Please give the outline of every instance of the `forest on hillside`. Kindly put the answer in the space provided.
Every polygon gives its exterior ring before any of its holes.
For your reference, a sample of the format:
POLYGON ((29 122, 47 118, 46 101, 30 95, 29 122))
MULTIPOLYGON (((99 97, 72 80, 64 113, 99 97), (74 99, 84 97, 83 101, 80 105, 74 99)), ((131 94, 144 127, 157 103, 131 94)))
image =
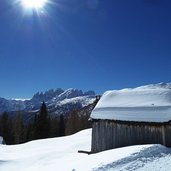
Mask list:
POLYGON ((40 108, 39 112, 35 113, 33 121, 29 122, 25 122, 24 119, 23 115, 19 110, 17 113, 14 117, 10 117, 8 113, 7 112, 3 112, 3 113, 0 117, 0 136, 2 136, 7 144, 11 145, 12 144, 18 144, 27 142, 33 140, 46 138, 59 137, 72 134, 84 129, 89 128, 91 127, 91 123, 89 120, 90 114, 93 109, 97 103, 97 99, 95 102, 87 106, 82 108, 83 109, 72 110, 67 116, 62 114, 53 116, 54 115, 49 115, 45 102, 43 102, 40 108))

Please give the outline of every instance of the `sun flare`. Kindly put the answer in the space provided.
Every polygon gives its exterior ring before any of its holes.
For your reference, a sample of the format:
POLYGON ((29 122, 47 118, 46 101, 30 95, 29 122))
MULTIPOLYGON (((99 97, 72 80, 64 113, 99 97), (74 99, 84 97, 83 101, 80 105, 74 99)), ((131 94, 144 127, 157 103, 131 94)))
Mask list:
POLYGON ((43 8, 46 3, 47 0, 20 0, 22 1, 22 5, 26 8, 30 8, 35 9, 43 8))

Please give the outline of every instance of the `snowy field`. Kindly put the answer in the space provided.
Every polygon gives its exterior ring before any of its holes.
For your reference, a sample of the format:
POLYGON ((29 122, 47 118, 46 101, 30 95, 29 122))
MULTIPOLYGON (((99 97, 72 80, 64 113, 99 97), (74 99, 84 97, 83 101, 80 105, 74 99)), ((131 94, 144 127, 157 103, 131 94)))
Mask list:
POLYGON ((167 171, 171 170, 171 149, 165 147, 160 145, 151 145, 133 146, 115 149, 91 155, 77 153, 78 150, 90 150, 91 140, 91 129, 88 129, 73 135, 61 138, 56 138, 40 140, 30 142, 25 144, 8 146, 6 145, 0 145, 0 171, 136 171, 134 170, 143 171, 167 171))

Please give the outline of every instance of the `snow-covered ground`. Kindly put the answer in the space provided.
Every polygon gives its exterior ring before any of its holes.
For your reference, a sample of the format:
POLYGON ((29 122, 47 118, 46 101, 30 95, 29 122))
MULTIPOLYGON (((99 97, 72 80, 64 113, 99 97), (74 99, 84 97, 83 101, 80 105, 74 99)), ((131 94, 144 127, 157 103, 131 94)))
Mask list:
POLYGON ((56 170, 63 171, 136 171, 134 170, 143 171, 169 171, 171 167, 171 149, 160 145, 151 145, 133 146, 115 149, 95 154, 89 155, 85 154, 77 153, 78 150, 90 150, 91 140, 91 129, 88 129, 67 137, 47 139, 34 141, 25 144, 8 146, 6 145, 0 145, 0 171, 58 171, 56 170))

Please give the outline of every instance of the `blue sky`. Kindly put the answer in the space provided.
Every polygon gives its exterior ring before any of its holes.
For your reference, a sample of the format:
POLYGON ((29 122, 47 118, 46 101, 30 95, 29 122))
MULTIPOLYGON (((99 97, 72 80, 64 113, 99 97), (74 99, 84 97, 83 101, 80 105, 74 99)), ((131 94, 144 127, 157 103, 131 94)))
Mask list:
POLYGON ((0 9, 0 97, 13 98, 27 98, 32 96, 35 92, 60 87, 65 89, 70 87, 77 88, 84 90, 93 90, 98 93, 102 93, 109 89, 118 89, 128 87, 134 87, 145 84, 171 81, 171 5, 171 0, 87 0, 55 0, 48 4, 38 14, 34 11, 24 9, 16 0, 1 0, 0 9))

